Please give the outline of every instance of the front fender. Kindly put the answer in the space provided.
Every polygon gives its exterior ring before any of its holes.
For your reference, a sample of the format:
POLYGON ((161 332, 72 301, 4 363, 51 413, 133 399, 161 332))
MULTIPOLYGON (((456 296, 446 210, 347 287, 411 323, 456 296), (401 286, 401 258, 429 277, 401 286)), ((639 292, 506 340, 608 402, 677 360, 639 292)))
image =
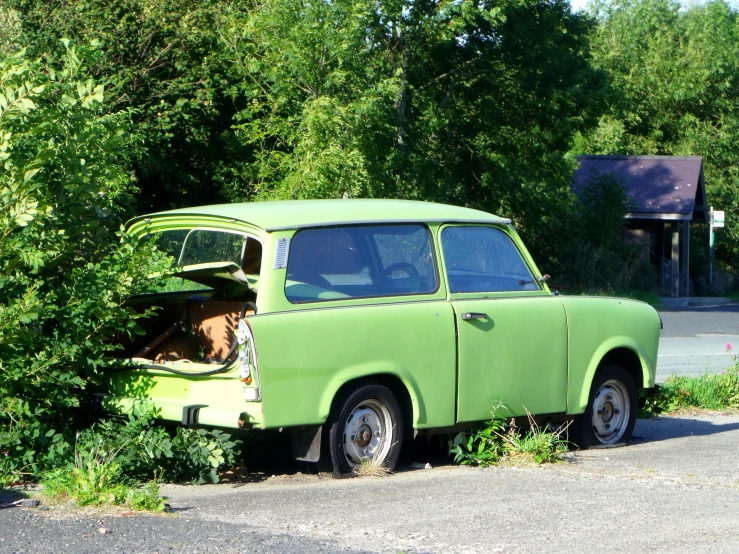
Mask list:
POLYGON ((568 413, 580 414, 584 412, 588 403, 591 387, 596 373, 603 359, 612 351, 621 348, 625 348, 633 352, 639 358, 642 374, 643 384, 648 388, 654 386, 655 375, 651 368, 656 367, 656 360, 651 360, 642 346, 635 340, 627 336, 616 336, 603 341, 596 349, 590 359, 582 380, 575 381, 580 385, 579 390, 572 381, 568 401, 568 413))

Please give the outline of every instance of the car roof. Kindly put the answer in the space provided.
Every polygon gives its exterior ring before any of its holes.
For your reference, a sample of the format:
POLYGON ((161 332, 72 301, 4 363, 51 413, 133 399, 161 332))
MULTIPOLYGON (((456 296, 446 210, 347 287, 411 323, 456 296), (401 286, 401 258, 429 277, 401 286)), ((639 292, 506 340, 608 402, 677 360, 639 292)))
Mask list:
POLYGON ((186 208, 156 213, 138 217, 130 221, 129 226, 143 220, 185 215, 218 217, 246 222, 270 232, 280 230, 368 223, 420 223, 443 222, 488 223, 508 224, 509 220, 482 211, 456 206, 420 201, 381 199, 329 199, 325 200, 290 200, 224 204, 186 208))

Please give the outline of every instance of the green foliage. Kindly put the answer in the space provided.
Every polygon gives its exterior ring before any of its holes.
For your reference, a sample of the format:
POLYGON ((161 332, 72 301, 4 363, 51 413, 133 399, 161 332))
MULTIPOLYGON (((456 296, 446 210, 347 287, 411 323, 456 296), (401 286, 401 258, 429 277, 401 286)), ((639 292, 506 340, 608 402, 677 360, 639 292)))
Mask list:
POLYGON ((574 133, 588 134, 604 110, 605 78, 589 62, 587 36, 593 27, 590 18, 572 13, 566 0, 544 1, 493 0, 440 3, 429 0, 368 3, 360 0, 308 3, 293 0, 174 2, 159 0, 74 0, 49 6, 45 0, 9 0, 9 6, 22 15, 22 41, 35 56, 59 55, 59 39, 68 35, 99 43, 102 53, 94 67, 96 76, 106 85, 108 111, 132 108, 134 142, 129 150, 138 180, 140 211, 210 202, 217 198, 232 200, 350 196, 426 199, 476 207, 514 217, 538 255, 557 249, 560 213, 573 202, 569 189, 575 159, 566 156, 574 133))
POLYGON ((227 94, 233 83, 228 75, 231 54, 218 46, 220 32, 215 17, 225 3, 214 0, 193 3, 185 0, 77 0, 50 4, 45 0, 6 0, 6 4, 21 14, 22 30, 21 42, 27 47, 31 56, 56 59, 65 53, 59 40, 72 36, 80 43, 97 43, 101 54, 90 67, 91 75, 106 87, 105 110, 112 113, 128 109, 133 123, 129 148, 122 154, 128 157, 137 180, 139 211, 154 211, 168 205, 197 205, 211 202, 218 193, 213 177, 216 167, 242 157, 237 149, 228 148, 229 126, 235 108, 227 94))
POLYGON ((629 211, 632 200, 627 197, 623 184, 615 176, 596 174, 587 179, 579 193, 579 200, 573 210, 564 214, 566 221, 565 227, 570 229, 570 239, 550 262, 551 271, 555 274, 554 284, 567 283, 567 293, 585 292, 629 293, 633 290, 650 290, 658 281, 650 259, 650 243, 631 240, 625 233, 625 214, 629 211))
POLYGON ((348 0, 308 5, 290 0, 273 0, 256 5, 232 4, 220 15, 224 39, 238 62, 231 70, 239 79, 237 91, 246 105, 236 113, 235 139, 251 157, 233 165, 233 179, 223 187, 228 199, 357 196, 426 199, 476 207, 515 216, 535 246, 558 224, 556 214, 570 204, 569 181, 575 163, 564 156, 574 132, 592 127, 599 112, 603 76, 590 68, 585 51, 589 20, 571 13, 566 2, 520 2, 516 1, 441 3, 423 1, 370 4, 348 0))
POLYGON ((60 502, 71 500, 80 506, 94 506, 109 505, 122 506, 136 510, 163 511, 165 507, 164 499, 159 493, 159 484, 155 479, 140 486, 126 477, 121 467, 115 460, 114 456, 104 456, 94 452, 76 455, 75 466, 71 469, 57 469, 45 473, 42 478, 43 494, 54 501, 60 502))
POLYGON ((20 49, 21 20, 20 15, 16 10, 10 9, 4 6, 0 6, 0 57, 10 55, 20 49))
POLYGON ((597 0, 589 6, 598 23, 592 39, 593 62, 611 76, 614 91, 609 112, 601 118, 598 128, 576 144, 576 151, 594 154, 702 155, 709 203, 727 212, 727 227, 717 233, 716 253, 718 258, 735 267, 739 267, 739 236, 735 219, 739 206, 739 176, 735 162, 739 154, 739 144, 736 139, 739 126, 739 104, 736 100, 736 91, 739 84, 739 14, 735 8, 722 0, 691 4, 686 10, 675 0, 622 0, 608 2, 597 0))
POLYGON ((649 398, 642 414, 647 416, 655 414, 673 412, 684 409, 722 410, 739 408, 739 365, 735 365, 724 372, 717 374, 704 374, 697 377, 672 375, 665 383, 659 385, 656 396, 649 398))
POLYGON ((468 433, 458 433, 449 443, 449 453, 454 456, 454 462, 464 465, 477 465, 484 467, 498 463, 504 455, 503 438, 507 426, 505 419, 494 417, 483 426, 468 433))
MULTIPOLYGON (((176 428, 168 429, 156 423, 150 414, 113 418, 96 423, 78 434, 76 445, 77 452, 87 456, 95 455, 109 460, 120 468, 123 475, 133 482, 144 482, 155 477, 167 481, 189 480, 197 484, 219 481, 219 470, 236 465, 240 456, 241 441, 232 439, 231 435, 218 430, 176 428)), ((73 467, 68 462, 68 470, 73 467)))
POLYGON ((241 441, 233 440, 230 435, 219 430, 187 429, 179 427, 172 441, 173 449, 175 453, 169 465, 167 474, 173 479, 189 479, 198 484, 209 482, 217 483, 219 480, 218 469, 235 466, 240 456, 241 441))
POLYGON ((561 461, 563 454, 568 451, 568 442, 564 437, 568 424, 563 425, 556 429, 539 426, 529 413, 529 426, 525 431, 517 427, 513 419, 508 423, 502 418, 496 416, 496 411, 500 406, 493 408, 493 417, 489 422, 469 433, 458 433, 449 443, 449 453, 454 456, 454 461, 463 465, 478 465, 482 467, 494 465, 503 460, 517 462, 542 464, 561 461))
POLYGON ((104 113, 100 106, 104 98, 103 87, 88 77, 87 66, 99 58, 97 50, 66 45, 64 60, 57 64, 29 60, 23 52, 0 59, 0 180, 0 410, 0 481, 6 482, 53 467, 60 458, 71 455, 76 408, 89 383, 94 381, 105 356, 115 349, 116 338, 137 333, 136 318, 145 317, 122 305, 126 298, 143 288, 150 270, 167 274, 168 260, 151 246, 119 233, 124 208, 132 192, 132 180, 122 163, 120 151, 126 144, 127 113, 104 113))

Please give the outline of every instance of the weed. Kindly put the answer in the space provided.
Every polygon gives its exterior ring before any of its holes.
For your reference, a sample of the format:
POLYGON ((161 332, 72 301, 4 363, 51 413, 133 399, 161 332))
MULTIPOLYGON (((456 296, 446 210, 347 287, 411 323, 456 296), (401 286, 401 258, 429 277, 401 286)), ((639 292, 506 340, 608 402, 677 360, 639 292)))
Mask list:
POLYGON ((672 376, 664 383, 658 386, 656 395, 648 399, 644 409, 640 411, 640 417, 649 417, 661 413, 669 413, 684 409, 722 410, 739 408, 739 365, 736 365, 719 374, 703 374, 699 376, 672 376))
POLYGON ((114 454, 112 461, 118 464, 125 475, 141 482, 151 479, 155 474, 168 481, 188 479, 197 484, 219 481, 219 470, 235 465, 240 455, 241 442, 233 439, 229 434, 216 430, 178 428, 173 431, 155 423, 150 413, 138 416, 116 417, 97 423, 77 435, 76 450, 85 453, 97 453, 102 456, 114 454))
POLYGON ((44 474, 42 480, 44 495, 56 501, 71 499, 79 506, 99 506, 107 504, 126 507, 137 510, 160 511, 164 510, 164 500, 159 493, 159 483, 154 479, 140 487, 125 474, 122 465, 115 459, 120 451, 108 452, 99 449, 90 451, 75 450, 75 463, 73 468, 59 468, 44 474))
POLYGON ((477 465, 485 467, 506 459, 512 461, 538 464, 559 461, 568 449, 568 443, 564 437, 569 423, 564 424, 553 430, 548 425, 543 427, 538 425, 531 414, 527 412, 529 423, 528 430, 524 431, 515 424, 515 420, 506 421, 494 414, 503 404, 499 404, 493 407, 491 420, 482 427, 467 433, 458 433, 449 443, 449 451, 455 462, 465 465, 477 465))
POLYGON ((537 464, 548 463, 553 463, 561 460, 563 454, 568 451, 568 441, 562 438, 569 426, 569 422, 563 424, 553 430, 546 426, 542 427, 537 424, 532 416, 528 413, 529 429, 523 434, 513 423, 509 428, 503 439, 505 443, 504 447, 508 458, 512 460, 521 461, 529 463, 533 461, 537 464))

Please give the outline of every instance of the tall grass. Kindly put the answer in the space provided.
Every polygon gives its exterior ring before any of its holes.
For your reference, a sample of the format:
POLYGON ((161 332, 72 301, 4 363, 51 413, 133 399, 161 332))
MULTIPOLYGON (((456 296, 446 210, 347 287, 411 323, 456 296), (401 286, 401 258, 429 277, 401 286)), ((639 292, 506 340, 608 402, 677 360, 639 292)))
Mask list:
POLYGON ((739 364, 719 374, 703 374, 699 376, 671 376, 665 383, 660 385, 656 396, 648 400, 645 409, 647 415, 658 413, 669 413, 685 409, 699 409, 716 411, 730 409, 739 409, 739 364))

